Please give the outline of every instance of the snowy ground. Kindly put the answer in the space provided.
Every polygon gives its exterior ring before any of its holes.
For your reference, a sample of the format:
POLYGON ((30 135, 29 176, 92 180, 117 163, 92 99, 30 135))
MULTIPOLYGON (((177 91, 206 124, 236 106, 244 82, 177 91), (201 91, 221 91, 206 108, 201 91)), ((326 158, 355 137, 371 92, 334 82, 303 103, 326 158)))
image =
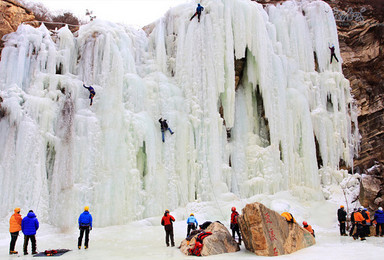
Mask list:
MULTIPOLYGON (((77 250, 77 244, 78 230, 74 228, 66 231, 61 231, 52 226, 42 223, 37 235, 37 246, 39 251, 50 249, 66 248, 74 250, 63 255, 60 259, 190 259, 194 256, 184 256, 177 247, 186 234, 186 226, 185 221, 187 212, 195 212, 198 222, 202 223, 207 220, 219 220, 228 226, 230 212, 228 207, 235 204, 240 210, 245 201, 221 202, 213 203, 199 203, 189 204, 187 208, 177 210, 170 213, 176 218, 175 229, 175 237, 176 247, 172 248, 166 248, 164 240, 164 231, 160 223, 161 216, 150 218, 125 225, 100 228, 95 226, 90 235, 89 250, 77 250)), ((287 194, 282 193, 269 202, 265 196, 256 199, 275 209, 289 207, 300 224, 305 219, 312 225, 316 232, 316 245, 299 251, 290 255, 281 256, 277 258, 286 259, 365 259, 376 259, 384 254, 384 237, 370 237, 365 241, 355 241, 350 237, 339 237, 336 217, 336 211, 339 205, 330 201, 310 202, 298 202, 291 199, 285 201, 282 197, 287 194)), ((0 237, 0 259, 10 259, 17 257, 8 255, 10 236, 8 232, 8 223, 3 221, 0 225, 1 230, 0 237)), ((208 257, 212 259, 264 259, 268 258, 257 256, 249 252, 242 246, 239 252, 208 257)), ((16 251, 22 252, 23 237, 19 236, 16 246, 16 251)), ((20 257, 31 258, 31 254, 24 257, 21 253, 20 257)))

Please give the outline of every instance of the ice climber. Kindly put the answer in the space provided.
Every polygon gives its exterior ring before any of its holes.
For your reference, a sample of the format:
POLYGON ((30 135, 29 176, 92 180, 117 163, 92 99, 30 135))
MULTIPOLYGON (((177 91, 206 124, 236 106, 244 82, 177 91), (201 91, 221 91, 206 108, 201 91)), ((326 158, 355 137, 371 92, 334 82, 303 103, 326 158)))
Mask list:
POLYGON ((376 212, 375 211, 374 217, 374 221, 376 221, 376 236, 384 236, 384 214, 382 206, 381 208, 380 206, 376 212), (381 228, 381 232, 380 234, 380 230, 381 228))
POLYGON ((303 224, 302 222, 304 229, 305 229, 311 233, 311 236, 312 234, 314 238, 315 236, 315 235, 314 231, 311 226, 312 225, 307 225, 309 224, 305 221, 303 221, 303 224))
POLYGON ((347 213, 346 212, 343 205, 341 205, 337 212, 338 219, 340 228, 340 235, 343 236, 347 236, 346 231, 346 227, 345 225, 347 213))
POLYGON ((87 87, 84 83, 83 86, 83 87, 89 90, 90 95, 89 96, 90 102, 90 106, 92 106, 93 100, 94 97, 96 93, 95 92, 94 88, 91 86, 87 87))
POLYGON ((80 233, 78 240, 78 248, 81 249, 82 239, 85 232, 85 236, 84 247, 86 250, 88 247, 89 238, 89 234, 92 229, 92 220, 93 222, 92 216, 89 212, 89 207, 87 206, 84 207, 84 212, 80 215, 78 221, 80 233))
POLYGON ((338 63, 339 61, 336 56, 335 53, 335 47, 332 43, 332 46, 328 48, 331 50, 331 55, 330 64, 332 64, 332 62, 333 56, 335 58, 338 63))
POLYGON ((353 238, 356 240, 359 236, 362 241, 365 240, 366 240, 365 237, 363 225, 365 224, 365 220, 361 212, 363 209, 363 207, 360 207, 358 211, 356 211, 352 214, 355 226, 357 227, 356 232, 357 233, 353 234, 353 238))
POLYGON ((10 256, 12 254, 18 254, 18 251, 15 251, 15 246, 19 233, 20 229, 21 231, 22 218, 20 214, 20 208, 16 208, 14 209, 14 213, 11 217, 9 221, 10 226, 9 231, 10 231, 11 239, 9 252, 10 256))
POLYGON ((161 117, 159 120, 159 122, 161 126, 162 138, 162 142, 165 142, 165 131, 169 130, 169 131, 171 134, 172 135, 175 133, 173 132, 172 131, 168 126, 167 122, 166 121, 168 120, 164 119, 164 121, 161 117))
POLYGON ((234 240, 235 238, 235 234, 236 232, 239 238, 238 244, 240 245, 241 243, 241 237, 239 228, 238 217, 239 213, 237 212, 235 207, 233 207, 231 208, 232 214, 231 212, 230 228, 232 231, 232 236, 234 240))
POLYGON ((190 18, 190 22, 197 14, 198 18, 198 22, 200 22, 200 19, 201 13, 204 9, 204 7, 202 7, 199 3, 196 9, 196 13, 195 11, 194 15, 190 18))
POLYGON ((198 228, 198 223, 193 213, 191 213, 189 218, 187 220, 187 238, 189 235, 191 230, 196 230, 197 226, 198 228))
POLYGON ((171 246, 174 247, 175 245, 174 241, 173 224, 172 224, 175 220, 175 218, 171 215, 169 214, 169 210, 165 210, 164 216, 163 216, 161 221, 161 225, 163 225, 166 233, 166 244, 168 248, 169 246, 169 240, 171 240, 171 246))
POLYGON ((32 210, 30 210, 27 215, 27 216, 22 219, 21 227, 24 235, 24 243, 23 247, 24 255, 28 255, 28 244, 29 240, 31 240, 32 246, 32 254, 37 254, 36 247, 36 236, 35 238, 36 233, 39 228, 39 223, 37 218, 35 214, 32 210))

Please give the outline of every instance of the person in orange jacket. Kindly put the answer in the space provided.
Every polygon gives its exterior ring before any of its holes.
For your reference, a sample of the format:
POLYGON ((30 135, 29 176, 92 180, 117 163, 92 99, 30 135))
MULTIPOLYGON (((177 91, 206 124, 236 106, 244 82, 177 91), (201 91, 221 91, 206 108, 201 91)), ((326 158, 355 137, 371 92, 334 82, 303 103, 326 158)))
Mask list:
POLYGON ((284 212, 280 215, 284 217, 285 217, 288 223, 294 223, 296 222, 292 214, 288 212, 284 212))
POLYGON ((364 226, 364 232, 365 236, 370 236, 370 225, 371 227, 370 215, 369 210, 368 212, 367 208, 365 208, 362 210, 362 214, 366 222, 364 226))
POLYGON ((20 214, 20 208, 15 208, 14 211, 14 213, 9 220, 10 226, 9 230, 11 235, 11 239, 9 252, 10 256, 12 254, 18 254, 18 252, 14 250, 15 246, 19 233, 19 232, 21 229, 22 218, 20 214))
POLYGON ((161 221, 161 225, 163 225, 166 233, 166 244, 168 248, 169 246, 169 238, 171 241, 171 246, 173 247, 175 246, 174 239, 173 226, 172 222, 176 221, 175 220, 175 218, 171 215, 169 214, 169 210, 165 210, 164 216, 163 216, 161 221))
POLYGON ((353 237, 355 240, 358 239, 359 236, 361 240, 366 240, 365 238, 364 229, 364 225, 366 221, 361 213, 363 209, 363 207, 360 207, 359 210, 353 213, 353 218, 355 222, 356 227, 357 225, 357 230, 353 237))
POLYGON ((315 236, 314 231, 311 226, 312 225, 307 225, 309 224, 305 221, 303 221, 302 225, 303 223, 303 228, 310 232, 313 236, 314 238, 315 236))

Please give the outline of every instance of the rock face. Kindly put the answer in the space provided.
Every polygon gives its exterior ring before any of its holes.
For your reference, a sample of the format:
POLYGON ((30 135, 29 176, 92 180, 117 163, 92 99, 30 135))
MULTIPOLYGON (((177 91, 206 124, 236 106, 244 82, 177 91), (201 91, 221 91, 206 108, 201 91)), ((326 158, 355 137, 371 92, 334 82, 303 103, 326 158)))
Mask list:
MULTIPOLYGON (((15 1, 11 0, 0 0, 0 39, 6 34, 16 31, 18 26, 23 22, 30 21, 34 21, 35 17, 32 12, 27 9, 15 1)), ((0 40, 0 51, 1 51, 3 44, 0 40)))
POLYGON ((265 256, 274 256, 288 254, 292 253, 296 251, 315 244, 315 239, 308 231, 302 228, 296 223, 288 223, 285 218, 276 212, 267 208, 262 204, 257 202, 252 204, 247 204, 239 217, 239 221, 242 237, 246 248, 258 255, 265 256))
MULTIPOLYGON (((230 234, 228 230, 225 226, 218 222, 214 222, 204 231, 213 233, 203 240, 203 247, 201 251, 201 255, 204 256, 235 252, 240 250, 239 246, 230 234)), ((189 255, 188 249, 195 247, 196 238, 197 234, 189 242, 185 239, 181 242, 180 249, 184 254, 189 255)))

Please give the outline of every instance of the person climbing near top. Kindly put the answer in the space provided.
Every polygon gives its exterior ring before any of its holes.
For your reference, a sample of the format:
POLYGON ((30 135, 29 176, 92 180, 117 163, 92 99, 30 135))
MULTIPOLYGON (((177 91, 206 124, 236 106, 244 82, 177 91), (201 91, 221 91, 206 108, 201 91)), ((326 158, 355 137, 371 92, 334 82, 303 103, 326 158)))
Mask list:
POLYGON ((335 47, 332 43, 332 46, 328 48, 331 50, 331 55, 330 64, 332 64, 332 62, 333 56, 335 58, 338 63, 339 61, 336 56, 335 53, 335 47))
POLYGON ((191 16, 190 21, 197 15, 198 17, 198 22, 200 22, 200 19, 201 13, 204 9, 205 8, 201 6, 199 2, 198 5, 196 9, 196 11, 192 17, 191 16))
POLYGON ((337 212, 338 219, 340 227, 340 235, 343 236, 347 236, 346 231, 345 225, 347 213, 346 212, 343 205, 341 205, 337 212))
POLYGON ((238 244, 240 245, 241 243, 241 237, 239 227, 238 219, 239 213, 237 212, 235 207, 233 207, 231 208, 232 214, 231 212, 230 228, 232 231, 232 236, 234 240, 235 238, 235 231, 238 234, 239 240, 238 244))
POLYGON ((163 225, 166 233, 166 244, 168 248, 169 246, 169 240, 171 240, 171 246, 174 247, 175 245, 174 240, 173 225, 172 221, 173 223, 175 220, 175 219, 172 215, 168 214, 170 213, 169 210, 165 210, 164 216, 163 216, 161 221, 161 225, 163 225))
POLYGON ((18 251, 15 251, 15 245, 19 234, 19 230, 20 232, 22 228, 21 229, 22 218, 20 214, 20 208, 15 208, 14 211, 14 213, 9 220, 10 226, 9 230, 11 235, 11 239, 9 253, 10 255, 14 254, 18 254, 18 251))
POLYGON ((193 213, 191 213, 189 218, 187 219, 187 223, 188 227, 187 228, 187 238, 189 235, 191 230, 196 230, 197 226, 198 228, 198 223, 193 213))
POLYGON ((87 87, 84 83, 83 86, 83 87, 89 90, 90 94, 89 96, 90 102, 90 106, 92 106, 93 100, 94 97, 96 93, 95 92, 94 88, 91 86, 87 87))
POLYGON ((305 221, 303 221, 302 225, 303 223, 303 228, 310 232, 313 236, 314 238, 315 236, 315 235, 314 231, 311 226, 312 225, 307 225, 309 224, 305 221))
POLYGON ((166 121, 168 120, 164 119, 164 121, 161 117, 159 120, 159 122, 161 126, 162 138, 162 142, 165 142, 164 132, 168 130, 169 130, 169 131, 171 134, 172 135, 175 133, 173 132, 172 131, 168 126, 167 122, 166 121))

